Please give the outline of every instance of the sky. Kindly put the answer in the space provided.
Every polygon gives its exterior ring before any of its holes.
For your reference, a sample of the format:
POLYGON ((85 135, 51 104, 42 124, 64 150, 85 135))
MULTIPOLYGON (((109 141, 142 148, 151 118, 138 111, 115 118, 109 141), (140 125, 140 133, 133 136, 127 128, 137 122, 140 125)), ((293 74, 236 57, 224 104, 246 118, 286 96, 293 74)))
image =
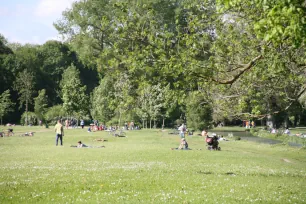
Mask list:
POLYGON ((71 8, 72 3, 76 0, 0 0, 0 33, 11 43, 16 42, 24 44, 26 43, 37 44, 42 44, 49 40, 59 40, 61 39, 56 29, 54 28, 53 23, 60 19, 62 12, 68 8, 71 8))

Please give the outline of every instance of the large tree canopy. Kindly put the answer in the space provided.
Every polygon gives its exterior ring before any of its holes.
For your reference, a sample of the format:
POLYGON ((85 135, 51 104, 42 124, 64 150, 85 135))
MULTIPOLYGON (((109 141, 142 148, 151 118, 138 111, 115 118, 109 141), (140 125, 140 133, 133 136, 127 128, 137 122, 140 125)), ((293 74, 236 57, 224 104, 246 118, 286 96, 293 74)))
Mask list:
MULTIPOLYGON (((165 123, 169 125, 187 119, 187 124, 200 128, 210 125, 212 120, 217 121, 229 119, 266 119, 275 117, 282 122, 294 117, 294 124, 302 115, 306 98, 305 14, 306 8, 305 1, 299 0, 188 0, 154 0, 140 1, 118 0, 88 0, 74 2, 72 7, 64 12, 61 20, 54 25, 67 42, 50 41, 41 46, 10 44, 2 37, 0 47, 0 63, 1 73, 5 73, 5 77, 1 76, 2 92, 11 87, 17 76, 25 70, 31 71, 34 83, 34 97, 38 90, 45 89, 48 96, 48 105, 63 104, 68 114, 79 114, 86 109, 76 103, 88 101, 86 112, 93 117, 106 123, 119 124, 126 120, 160 125, 165 123), (71 64, 75 65, 72 71, 71 64)), ((50 108, 50 113, 57 109, 50 108)), ((34 109, 30 104, 29 109, 34 109)))

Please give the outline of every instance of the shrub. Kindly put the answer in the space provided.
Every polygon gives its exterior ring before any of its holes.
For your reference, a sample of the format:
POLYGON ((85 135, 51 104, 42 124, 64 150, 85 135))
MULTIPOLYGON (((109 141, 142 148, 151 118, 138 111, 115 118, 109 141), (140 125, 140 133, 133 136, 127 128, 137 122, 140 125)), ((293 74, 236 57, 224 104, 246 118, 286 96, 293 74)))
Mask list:
POLYGON ((38 123, 38 119, 37 115, 33 112, 24 112, 21 117, 21 119, 20 123, 22 124, 26 124, 26 117, 28 122, 27 123, 27 124, 36 125, 38 123))

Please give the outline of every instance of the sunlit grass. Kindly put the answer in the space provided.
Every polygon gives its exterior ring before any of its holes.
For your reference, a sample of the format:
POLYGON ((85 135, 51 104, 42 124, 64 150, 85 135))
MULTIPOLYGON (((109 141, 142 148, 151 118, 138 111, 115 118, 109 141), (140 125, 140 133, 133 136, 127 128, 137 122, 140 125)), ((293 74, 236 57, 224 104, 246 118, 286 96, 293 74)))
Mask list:
POLYGON ((305 189, 306 185, 306 150, 284 146, 273 146, 244 141, 219 142, 223 151, 206 151, 203 138, 194 135, 186 138, 192 151, 173 151, 169 148, 179 146, 179 136, 172 135, 156 130, 129 131, 126 138, 112 137, 106 132, 99 132, 89 133, 84 129, 67 130, 64 139, 64 147, 55 146, 55 138, 52 127, 48 130, 41 127, 14 127, 15 136, 11 137, 0 138, 0 203, 173 203, 306 203, 305 189), (106 148, 96 148, 84 149, 71 148, 70 145, 75 145, 79 139, 87 145, 98 146, 105 145, 106 148), (21 137, 16 134, 29 131, 37 132, 34 137, 21 137), (98 138, 103 138, 109 141, 101 142, 93 141, 98 138))

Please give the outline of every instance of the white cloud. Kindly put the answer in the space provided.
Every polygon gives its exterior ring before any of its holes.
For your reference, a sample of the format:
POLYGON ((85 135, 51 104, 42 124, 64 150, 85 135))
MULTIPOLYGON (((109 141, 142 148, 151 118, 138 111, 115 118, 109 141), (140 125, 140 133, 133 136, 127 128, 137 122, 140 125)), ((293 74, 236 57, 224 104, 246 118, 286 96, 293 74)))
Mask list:
POLYGON ((40 0, 40 1, 35 10, 35 15, 37 15, 39 17, 59 16, 60 16, 61 13, 68 8, 71 8, 72 3, 76 1, 74 0, 40 0))

